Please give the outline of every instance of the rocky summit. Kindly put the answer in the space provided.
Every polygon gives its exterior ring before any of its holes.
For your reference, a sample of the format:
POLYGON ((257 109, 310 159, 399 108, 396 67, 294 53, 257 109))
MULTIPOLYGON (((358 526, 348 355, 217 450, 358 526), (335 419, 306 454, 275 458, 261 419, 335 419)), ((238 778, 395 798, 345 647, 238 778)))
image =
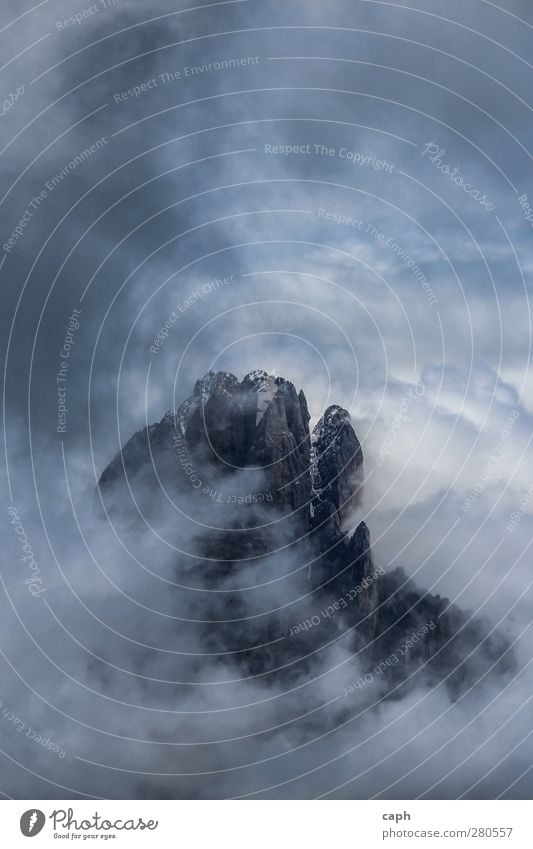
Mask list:
POLYGON ((229 372, 210 372, 195 383, 193 394, 158 422, 133 435, 103 472, 99 482, 101 499, 111 520, 125 513, 149 524, 157 517, 164 501, 175 507, 176 570, 192 560, 198 580, 195 608, 213 626, 201 635, 216 651, 237 652, 243 674, 272 674, 278 678, 304 671, 310 656, 338 642, 356 658, 366 677, 358 677, 359 689, 376 680, 391 696, 402 694, 418 681, 443 681, 455 695, 489 669, 506 669, 511 663, 507 643, 482 622, 467 616, 449 601, 417 588, 400 569, 390 570, 372 560, 369 527, 353 517, 363 510, 364 455, 348 412, 337 404, 328 407, 311 432, 307 398, 287 379, 256 369, 241 380, 229 372), (274 605, 269 591, 257 592, 258 573, 263 587, 277 582, 281 598, 274 605), (256 585, 246 584, 251 569, 256 585))

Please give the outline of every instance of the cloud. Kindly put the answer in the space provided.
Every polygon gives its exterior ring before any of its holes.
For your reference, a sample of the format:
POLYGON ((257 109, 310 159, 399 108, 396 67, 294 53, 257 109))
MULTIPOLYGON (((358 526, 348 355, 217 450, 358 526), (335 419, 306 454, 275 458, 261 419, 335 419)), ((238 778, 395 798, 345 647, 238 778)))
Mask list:
MULTIPOLYGON (((8 0, 1 13, 7 47, 3 92, 25 91, 0 119, 5 131, 1 194, 4 245, 26 214, 11 250, 2 250, 6 433, 9 480, 4 482, 3 610, 0 638, 5 685, 1 707, 26 725, 0 717, 5 792, 17 798, 73 795, 224 797, 241 795, 383 797, 529 796, 526 708, 529 679, 524 671, 498 691, 487 682, 453 705, 443 688, 420 688, 363 714, 368 702, 336 697, 362 671, 347 641, 340 639, 280 686, 262 677, 245 678, 238 653, 220 654, 215 630, 190 619, 251 619, 227 628, 227 645, 270 642, 268 611, 286 606, 289 620, 299 621, 306 569, 289 553, 230 577, 212 593, 195 559, 175 555, 199 542, 185 499, 177 510, 166 500, 149 521, 108 521, 97 509, 94 482, 122 444, 189 395, 196 379, 212 367, 242 375, 258 365, 288 377, 305 390, 314 423, 330 402, 350 408, 365 455, 364 498, 352 520, 369 522, 376 563, 403 567, 419 584, 485 616, 515 642, 519 669, 528 662, 530 501, 527 459, 531 431, 529 313, 530 229, 517 197, 529 191, 528 98, 529 7, 515 1, 505 11, 485 3, 482 23, 476 8, 451 9, 439 0, 419 10, 379 3, 302 3, 220 4, 189 12, 152 0, 98 12, 62 30, 56 24, 72 7, 31 7, 8 0), (45 597, 31 597, 7 508, 14 503, 46 583, 45 597), (493 214, 449 177, 453 168, 497 206, 493 214), (73 308, 82 310, 66 369, 60 354, 73 308), (66 371, 67 431, 58 434, 58 373, 66 371), (24 733, 30 728, 69 750, 62 759, 24 733), (71 169, 67 166, 101 137, 106 143, 71 169), (439 164, 422 153, 430 142, 444 151, 439 164), (149 350, 175 310, 158 354, 149 350), (297 147, 292 153, 267 153, 264 145, 297 147), (45 184, 68 168, 52 191, 45 184), (259 62, 221 64, 248 57, 259 62)), ((214 508, 211 504, 192 519, 207 523, 214 508)))

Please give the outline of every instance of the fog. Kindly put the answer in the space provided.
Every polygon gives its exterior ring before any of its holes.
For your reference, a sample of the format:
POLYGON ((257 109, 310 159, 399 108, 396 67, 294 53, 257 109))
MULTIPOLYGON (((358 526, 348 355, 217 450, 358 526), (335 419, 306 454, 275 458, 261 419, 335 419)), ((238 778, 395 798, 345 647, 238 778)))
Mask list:
POLYGON ((195 6, 139 0, 83 14, 84 4, 3 2, 0 17, 4 103, 1 119, 2 323, 4 437, 0 727, 3 796, 14 798, 530 798, 531 536, 532 532, 530 322, 531 229, 530 76, 531 11, 526 3, 450 5, 432 0, 421 10, 391 3, 248 0, 195 6), (230 526, 237 512, 205 499, 193 508, 187 493, 172 498, 139 489, 137 507, 121 493, 118 512, 106 512, 97 491, 98 477, 129 438, 190 396, 196 380, 210 370, 244 375, 256 367, 286 377, 306 393, 313 426, 330 403, 348 408, 365 456, 364 492, 346 530, 364 520, 370 528, 374 563, 387 571, 400 565, 417 584, 484 620, 511 643, 514 667, 506 677, 481 676, 454 702, 446 686, 416 683, 399 699, 386 699, 379 680, 349 697, 343 693, 365 670, 340 619, 326 643, 282 675, 243 673, 242 650, 287 638, 279 623, 298 624, 313 604, 307 561, 281 538, 276 555, 214 578, 199 546, 211 527, 230 526))

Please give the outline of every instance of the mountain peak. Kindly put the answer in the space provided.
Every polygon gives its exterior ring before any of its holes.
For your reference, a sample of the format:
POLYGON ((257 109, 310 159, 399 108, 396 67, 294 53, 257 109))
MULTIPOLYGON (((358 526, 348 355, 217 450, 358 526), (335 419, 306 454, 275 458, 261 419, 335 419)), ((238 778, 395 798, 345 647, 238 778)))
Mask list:
MULTIPOLYGON (((368 663, 393 655, 409 633, 424 634, 398 666, 398 676, 407 667, 428 667, 437 678, 445 675, 460 688, 466 673, 462 670, 452 679, 461 657, 468 661, 473 641, 482 646, 470 670, 475 674, 478 662, 487 665, 507 650, 505 642, 494 640, 484 647, 479 624, 465 622, 461 613, 438 598, 415 588, 400 571, 387 572, 374 568, 368 527, 363 520, 353 529, 356 505, 362 485, 363 453, 347 410, 334 404, 328 407, 310 435, 306 399, 291 382, 262 370, 251 371, 241 382, 230 371, 209 372, 195 383, 193 394, 160 421, 135 434, 100 476, 100 492, 110 508, 122 511, 135 498, 135 514, 158 519, 162 501, 161 489, 174 500, 182 516, 201 528, 190 538, 186 530, 187 556, 201 558, 208 593, 229 578, 238 582, 250 559, 269 572, 290 565, 292 575, 300 574, 309 585, 299 588, 300 621, 317 624, 310 632, 297 626, 298 640, 274 640, 248 656, 241 646, 264 642, 264 633, 257 630, 255 614, 248 619, 242 641, 235 646, 247 674, 289 667, 300 651, 305 658, 344 623, 354 647, 368 644, 368 663), (337 612, 335 621, 323 610, 337 612)), ((273 610, 265 615, 265 629, 274 636, 287 630, 282 616, 273 610)), ((175 526, 177 551, 182 550, 183 521, 175 526)), ((222 624, 216 640, 228 645, 229 635, 222 624)), ((241 603, 237 595, 227 603, 234 605, 241 603)), ((390 686, 395 685, 394 672, 390 672, 390 686)), ((227 621, 233 621, 234 611, 231 607, 227 621)))

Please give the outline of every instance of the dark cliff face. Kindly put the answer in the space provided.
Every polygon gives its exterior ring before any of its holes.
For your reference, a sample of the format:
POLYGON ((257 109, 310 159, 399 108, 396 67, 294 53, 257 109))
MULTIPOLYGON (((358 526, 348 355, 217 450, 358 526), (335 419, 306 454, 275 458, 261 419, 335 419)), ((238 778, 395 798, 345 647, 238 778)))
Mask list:
MULTIPOLYGON (((276 676, 294 674, 295 667, 305 670, 308 657, 338 639, 369 669, 385 662, 387 675, 380 678, 394 691, 394 684, 421 667, 424 676, 445 679, 454 692, 507 651, 505 643, 496 637, 486 638, 482 623, 468 622, 460 611, 441 598, 418 590, 399 569, 389 573, 373 564, 369 529, 363 521, 353 527, 354 510, 362 499, 363 453, 347 411, 335 405, 328 408, 311 433, 306 398, 290 381, 256 370, 240 381, 228 372, 209 373, 196 383, 192 396, 158 422, 135 434, 103 472, 98 487, 110 515, 134 501, 136 511, 145 518, 156 515, 163 496, 176 503, 182 515, 199 517, 202 528, 188 543, 190 555, 201 559, 201 577, 206 594, 201 617, 222 622, 208 633, 213 649, 238 652, 243 674, 262 674, 277 669, 276 676), (223 582, 245 573, 250 563, 258 564, 268 576, 287 560, 301 581, 296 590, 297 602, 286 611, 251 616, 240 593, 226 595, 223 615, 210 616, 213 594, 223 582), (239 629, 221 623, 240 620, 239 629)), ((182 543, 178 524, 175 542, 182 543)))

